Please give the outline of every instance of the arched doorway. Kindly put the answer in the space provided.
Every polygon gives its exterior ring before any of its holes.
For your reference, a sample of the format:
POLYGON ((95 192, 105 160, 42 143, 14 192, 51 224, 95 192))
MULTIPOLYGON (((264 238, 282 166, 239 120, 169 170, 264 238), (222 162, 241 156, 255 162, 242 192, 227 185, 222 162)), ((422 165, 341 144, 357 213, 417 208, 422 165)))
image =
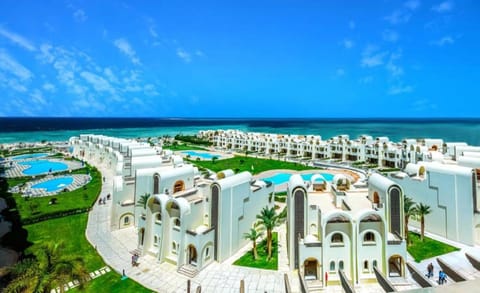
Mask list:
POLYGON ((173 191, 174 193, 182 191, 185 189, 185 185, 183 180, 179 180, 175 182, 174 185, 173 191))
POLYGON ((195 266, 197 265, 197 251, 194 245, 190 244, 188 247, 188 264, 195 266))
POLYGON ((298 245, 299 239, 304 238, 305 224, 305 193, 303 189, 299 188, 293 192, 294 202, 294 234, 295 238, 294 245, 294 267, 297 268, 299 267, 299 249, 298 245))
POLYGON ((398 255, 394 255, 389 258, 388 266, 389 266, 388 272, 388 276, 391 277, 400 277, 404 276, 403 272, 404 262, 402 257, 398 255))
POLYGON ((139 231, 139 246, 143 246, 144 244, 145 233, 145 229, 143 228, 142 227, 139 231))
POLYGON ((311 258, 309 258, 304 261, 304 276, 305 280, 317 280, 318 278, 318 263, 317 259, 311 258))

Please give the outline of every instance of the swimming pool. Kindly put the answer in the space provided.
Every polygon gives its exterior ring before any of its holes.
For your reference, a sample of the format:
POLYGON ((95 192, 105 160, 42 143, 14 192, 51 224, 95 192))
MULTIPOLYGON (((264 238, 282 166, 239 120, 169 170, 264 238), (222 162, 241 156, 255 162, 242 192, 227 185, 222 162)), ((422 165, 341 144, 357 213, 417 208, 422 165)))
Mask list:
POLYGON ((31 186, 31 188, 39 188, 46 189, 47 192, 54 192, 62 189, 65 188, 70 185, 73 181, 73 177, 69 176, 70 177, 62 177, 49 180, 31 186))
POLYGON ((64 171, 68 169, 68 165, 64 163, 59 162, 55 162, 47 160, 40 160, 36 161, 27 161, 18 163, 17 164, 31 166, 21 172, 26 175, 37 175, 47 173, 51 171, 52 172, 64 171))
POLYGON ((16 160, 30 159, 34 158, 38 158, 48 156, 48 153, 34 153, 32 154, 27 154, 19 155, 11 157, 11 159, 16 160))
POLYGON ((204 159, 211 159, 215 157, 219 157, 218 155, 214 155, 210 153, 206 152, 187 151, 186 151, 181 152, 186 155, 194 156, 203 158, 204 159))
MULTIPOLYGON (((276 174, 270 177, 262 178, 262 180, 269 181, 273 182, 276 185, 278 185, 286 183, 290 178, 293 174, 294 173, 276 173, 276 174)), ((305 174, 300 174, 304 181, 310 181, 312 176, 316 174, 320 174, 324 177, 326 181, 332 181, 334 176, 335 175, 333 175, 329 173, 309 173, 305 174)))

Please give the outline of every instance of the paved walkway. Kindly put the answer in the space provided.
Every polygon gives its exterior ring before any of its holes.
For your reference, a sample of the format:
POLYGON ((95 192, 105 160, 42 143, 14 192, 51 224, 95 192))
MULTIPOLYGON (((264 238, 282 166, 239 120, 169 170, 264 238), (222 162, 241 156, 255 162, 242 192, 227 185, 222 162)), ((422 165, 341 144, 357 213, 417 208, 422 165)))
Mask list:
MULTIPOLYGON (((136 229, 132 227, 111 232, 110 217, 112 200, 108 200, 106 204, 101 205, 95 204, 89 216, 86 233, 87 238, 108 265, 121 274, 125 271, 126 275, 146 287, 158 292, 186 292, 188 278, 176 272, 176 266, 168 263, 160 263, 153 257, 148 255, 140 257, 138 267, 131 267, 131 252, 137 248, 137 236, 136 229)), ((246 292, 262 293, 267 292, 284 292, 284 273, 288 275, 293 292, 300 292, 299 282, 297 273, 289 271, 286 249, 285 224, 277 228, 279 235, 279 266, 278 271, 262 270, 235 266, 231 264, 252 247, 250 243, 231 257, 222 263, 213 262, 205 268, 195 277, 191 279, 191 287, 194 291, 200 284, 203 292, 239 292, 240 280, 244 279, 246 292)), ((462 251, 441 256, 451 264, 452 259, 458 258, 466 251, 476 256, 480 256, 480 247, 470 247, 456 243, 455 246, 462 248, 462 251)), ((107 194, 112 193, 112 174, 106 169, 98 167, 107 180, 102 187, 101 197, 106 197, 107 194)), ((356 292, 362 293, 384 292, 377 283, 356 285, 355 288, 356 292)), ((467 262, 462 261, 455 264, 460 271, 471 278, 478 278, 478 273, 471 270, 471 265, 467 262)), ((433 260, 426 260, 417 264, 413 260, 409 259, 421 272, 426 271, 426 266, 433 260)), ((341 286, 329 286, 322 292, 343 292, 341 286)), ((404 290, 417 287, 415 284, 398 284, 397 289, 404 290)), ((439 272, 437 267, 434 272, 439 272)))
MULTIPOLYGON (((107 266, 106 266, 94 271, 89 273, 91 280, 101 276, 111 271, 111 269, 107 266)), ((77 280, 73 280, 64 285, 64 289, 63 292, 67 291, 76 287, 80 285, 79 281, 77 280)), ((55 288, 57 289, 53 289, 49 292, 52 293, 58 293, 62 292, 60 289, 60 287, 55 288)))

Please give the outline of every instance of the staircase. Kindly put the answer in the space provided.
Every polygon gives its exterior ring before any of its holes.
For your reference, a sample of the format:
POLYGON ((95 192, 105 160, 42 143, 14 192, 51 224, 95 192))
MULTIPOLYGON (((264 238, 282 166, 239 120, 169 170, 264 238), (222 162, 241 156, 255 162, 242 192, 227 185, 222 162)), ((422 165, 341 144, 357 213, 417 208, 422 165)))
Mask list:
POLYGON ((190 278, 192 278, 196 276, 199 272, 196 267, 193 266, 189 264, 186 264, 179 268, 178 273, 180 273, 190 278))
POLYGON ((307 288, 307 292, 311 293, 316 292, 323 292, 324 290, 324 289, 322 281, 316 280, 311 280, 307 281, 306 282, 307 288))

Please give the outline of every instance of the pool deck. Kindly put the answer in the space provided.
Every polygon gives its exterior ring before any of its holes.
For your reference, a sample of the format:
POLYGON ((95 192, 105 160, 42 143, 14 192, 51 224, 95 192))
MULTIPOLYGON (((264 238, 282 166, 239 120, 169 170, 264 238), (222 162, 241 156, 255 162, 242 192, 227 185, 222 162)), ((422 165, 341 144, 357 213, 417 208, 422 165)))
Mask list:
POLYGON ((5 176, 6 178, 25 177, 32 177, 36 176, 45 175, 49 173, 47 172, 41 174, 31 175, 27 175, 22 172, 30 167, 27 165, 18 164, 18 162, 24 162, 42 160, 47 160, 49 161, 63 163, 67 165, 67 170, 57 171, 52 172, 52 174, 60 172, 64 172, 70 170, 74 170, 79 169, 83 167, 81 163, 77 161, 65 160, 60 159, 56 158, 42 157, 37 159, 37 158, 26 160, 17 161, 13 160, 13 164, 12 167, 8 167, 9 163, 6 164, 5 176))
MULTIPOLYGON (((348 177, 353 183, 357 181, 358 177, 352 175, 353 172, 349 170, 331 169, 317 169, 313 168, 309 170, 304 170, 300 171, 288 169, 277 169, 265 171, 258 174, 254 175, 254 179, 261 179, 274 176, 275 174, 280 173, 302 174, 319 174, 326 173, 334 175, 338 174, 342 174, 348 177)), ((288 181, 281 184, 275 185, 275 192, 281 192, 286 190, 288 181)))
POLYGON ((49 196, 58 194, 62 192, 65 188, 69 191, 75 190, 81 187, 90 182, 91 178, 89 175, 81 174, 73 174, 71 175, 64 175, 58 176, 48 175, 40 180, 32 181, 27 182, 24 186, 17 185, 10 189, 9 192, 17 193, 21 192, 25 196, 39 197, 44 196, 49 196), (49 192, 42 188, 32 188, 33 185, 61 177, 73 177, 73 182, 67 186, 56 191, 49 192))

